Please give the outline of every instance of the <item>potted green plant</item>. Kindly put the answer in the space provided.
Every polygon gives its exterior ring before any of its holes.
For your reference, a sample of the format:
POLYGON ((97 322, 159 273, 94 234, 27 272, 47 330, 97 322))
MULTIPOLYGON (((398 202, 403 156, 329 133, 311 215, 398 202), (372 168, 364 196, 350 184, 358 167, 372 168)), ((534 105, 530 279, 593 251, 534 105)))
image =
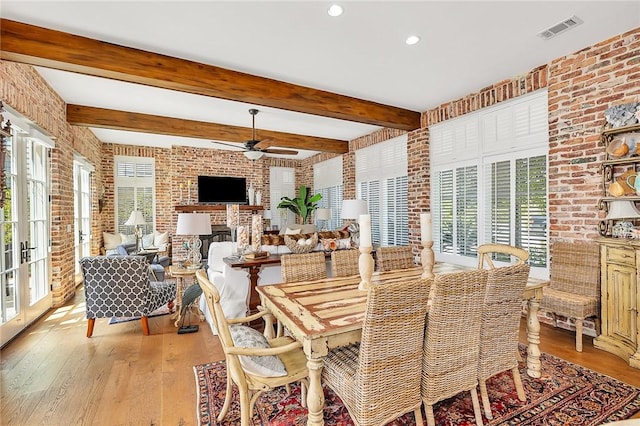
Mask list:
POLYGON ((306 186, 302 185, 298 188, 298 196, 294 198, 285 197, 281 197, 281 201, 276 208, 288 209, 298 216, 301 218, 301 224, 305 224, 313 211, 318 208, 317 202, 322 199, 322 195, 318 193, 314 195, 310 195, 310 188, 306 186))

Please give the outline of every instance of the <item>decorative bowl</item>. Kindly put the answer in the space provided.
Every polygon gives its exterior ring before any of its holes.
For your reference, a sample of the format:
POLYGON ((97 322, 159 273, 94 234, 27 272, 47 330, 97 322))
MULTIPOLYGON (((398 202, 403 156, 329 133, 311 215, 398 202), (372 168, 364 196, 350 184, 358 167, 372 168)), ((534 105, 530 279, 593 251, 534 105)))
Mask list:
POLYGON ((622 158, 628 155, 630 151, 630 148, 625 139, 617 139, 613 141, 608 145, 607 150, 608 155, 612 158, 622 158))

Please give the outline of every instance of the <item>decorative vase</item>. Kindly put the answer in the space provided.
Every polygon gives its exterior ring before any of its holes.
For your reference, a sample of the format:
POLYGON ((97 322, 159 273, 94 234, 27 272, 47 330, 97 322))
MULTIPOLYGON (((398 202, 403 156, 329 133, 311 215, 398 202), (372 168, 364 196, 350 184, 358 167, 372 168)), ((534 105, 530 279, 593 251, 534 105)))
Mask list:
POLYGON ((254 205, 254 198, 255 190, 252 184, 251 183, 248 189, 248 204, 250 205, 254 205))
POLYGON ((261 205, 262 198, 262 194, 260 190, 258 190, 255 195, 255 205, 261 205))

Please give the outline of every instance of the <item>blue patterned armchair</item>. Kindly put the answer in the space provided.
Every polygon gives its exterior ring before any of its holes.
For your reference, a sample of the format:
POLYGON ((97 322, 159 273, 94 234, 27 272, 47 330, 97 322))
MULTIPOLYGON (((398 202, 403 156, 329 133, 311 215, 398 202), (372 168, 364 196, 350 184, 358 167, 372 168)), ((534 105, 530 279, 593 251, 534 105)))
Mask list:
POLYGON ((115 256, 84 257, 80 261, 84 283, 86 302, 86 314, 88 321, 87 336, 91 338, 96 318, 113 317, 141 317, 142 326, 144 335, 149 335, 148 314, 167 303, 171 310, 176 294, 176 286, 174 282, 151 282, 149 278, 147 261, 145 257, 129 256, 123 257, 115 256))

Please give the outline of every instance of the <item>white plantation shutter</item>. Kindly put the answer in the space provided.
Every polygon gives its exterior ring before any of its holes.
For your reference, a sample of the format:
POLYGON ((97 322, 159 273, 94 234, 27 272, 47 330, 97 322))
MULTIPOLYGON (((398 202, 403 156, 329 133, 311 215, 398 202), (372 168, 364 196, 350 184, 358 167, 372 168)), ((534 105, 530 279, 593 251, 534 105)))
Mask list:
POLYGON ((331 209, 331 219, 325 223, 316 223, 317 227, 326 226, 327 230, 342 228, 341 209, 343 197, 343 168, 342 155, 329 160, 314 164, 314 193, 318 193, 322 194, 322 198, 318 204, 319 207, 331 209))
POLYGON ((357 197, 366 200, 371 217, 372 237, 373 244, 384 246, 408 244, 408 213, 407 198, 408 184, 406 135, 365 148, 356 151, 356 179, 357 197))
POLYGON ((147 157, 115 156, 114 182, 115 186, 115 231, 125 234, 133 234, 133 227, 124 225, 133 210, 141 210, 147 224, 141 227, 144 235, 151 233, 154 229, 155 211, 155 159, 147 157))
POLYGON ((296 197, 295 174, 295 169, 287 167, 270 167, 270 199, 272 215, 271 224, 278 226, 283 230, 285 226, 295 224, 295 217, 293 213, 287 209, 278 209, 277 206, 280 202, 283 196, 291 198, 296 197))
POLYGON ((548 119, 546 91, 541 91, 482 110, 459 119, 452 120, 429 127, 431 139, 432 199, 434 246, 437 259, 473 265, 477 256, 477 245, 490 242, 515 245, 529 250, 533 276, 546 277, 548 273, 547 220, 547 185, 548 119), (477 146, 477 153, 472 159, 456 153, 462 151, 473 151, 477 146))

